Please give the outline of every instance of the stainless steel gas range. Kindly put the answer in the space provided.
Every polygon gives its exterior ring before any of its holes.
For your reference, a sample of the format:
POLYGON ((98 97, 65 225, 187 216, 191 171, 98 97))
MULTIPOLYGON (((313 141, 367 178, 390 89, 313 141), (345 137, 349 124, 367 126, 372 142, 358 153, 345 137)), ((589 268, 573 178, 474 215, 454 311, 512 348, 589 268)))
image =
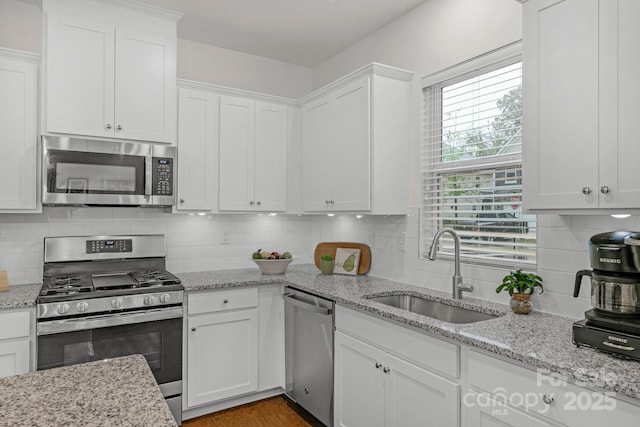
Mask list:
POLYGON ((166 246, 164 235, 130 235, 126 236, 81 236, 44 238, 44 268, 43 283, 37 302, 37 366, 39 370, 135 354, 144 355, 177 421, 181 423, 183 286, 178 278, 165 269, 166 246))

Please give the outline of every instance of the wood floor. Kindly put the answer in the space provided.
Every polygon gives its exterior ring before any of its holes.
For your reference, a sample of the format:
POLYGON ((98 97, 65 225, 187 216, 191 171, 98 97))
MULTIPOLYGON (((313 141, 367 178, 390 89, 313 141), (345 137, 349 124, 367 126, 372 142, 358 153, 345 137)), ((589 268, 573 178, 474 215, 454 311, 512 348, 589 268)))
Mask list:
POLYGON ((270 398, 247 404, 189 420, 183 421, 182 426, 187 427, 301 427, 311 427, 314 425, 309 423, 292 409, 287 403, 284 397, 280 396, 270 398))

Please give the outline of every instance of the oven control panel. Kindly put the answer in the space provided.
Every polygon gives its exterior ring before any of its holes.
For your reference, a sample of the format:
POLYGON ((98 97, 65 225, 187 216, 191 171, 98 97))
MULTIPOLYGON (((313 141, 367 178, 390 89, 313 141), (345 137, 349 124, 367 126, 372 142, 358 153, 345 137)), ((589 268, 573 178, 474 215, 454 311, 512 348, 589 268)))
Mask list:
POLYGON ((107 239, 103 240, 86 240, 86 254, 107 253, 117 253, 132 252, 132 239, 107 239))

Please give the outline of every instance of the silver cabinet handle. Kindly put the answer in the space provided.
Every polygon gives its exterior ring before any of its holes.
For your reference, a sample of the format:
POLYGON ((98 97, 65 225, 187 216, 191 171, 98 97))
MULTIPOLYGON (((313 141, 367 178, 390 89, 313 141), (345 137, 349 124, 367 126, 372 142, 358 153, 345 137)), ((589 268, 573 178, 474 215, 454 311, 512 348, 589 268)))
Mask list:
POLYGON ((116 129, 117 131, 121 131, 122 130, 122 126, 121 125, 117 125, 116 129))
POLYGON ((328 200, 325 200, 325 204, 328 204, 326 205, 330 204, 330 200, 326 199, 328 200))
POLYGON ((261 201, 257 201, 256 203, 259 207, 261 205, 261 201))
POLYGON ((600 192, 603 194, 608 194, 609 192, 610 191, 608 186, 605 185, 600 188, 600 192))
POLYGON ((191 330, 193 332, 195 332, 197 328, 196 327, 192 327, 191 330))
POLYGON ((250 201, 249 203, 252 207, 254 205, 254 201, 250 201))
POLYGON ((384 367, 383 370, 383 372, 387 374, 388 373, 389 373, 391 369, 388 367, 384 367))
POLYGON ((226 304, 230 301, 228 299, 224 299, 223 302, 225 304, 226 304))
POLYGON ((179 201, 181 205, 182 204, 185 202, 185 201, 186 200, 181 198, 179 201))
POLYGON ((380 369, 382 367, 382 363, 378 362, 376 362, 375 365, 376 369, 380 369))
POLYGON ((109 130, 112 129, 112 125, 109 123, 107 123, 105 127, 108 131, 109 130))
POLYGON ((592 192, 591 188, 586 186, 582 188, 582 194, 587 195, 591 194, 592 192))
POLYGON ((542 398, 543 402, 547 405, 551 405, 554 401, 554 399, 553 395, 545 394, 544 394, 542 398))

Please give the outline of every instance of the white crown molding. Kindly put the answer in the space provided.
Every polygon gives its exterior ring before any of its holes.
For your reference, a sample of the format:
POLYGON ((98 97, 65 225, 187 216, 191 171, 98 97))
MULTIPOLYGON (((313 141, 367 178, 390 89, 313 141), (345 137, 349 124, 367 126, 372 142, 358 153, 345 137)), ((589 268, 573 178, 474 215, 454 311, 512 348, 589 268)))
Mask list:
POLYGON ((351 82, 360 78, 372 75, 377 75, 391 78, 403 81, 410 81, 415 73, 406 70, 378 63, 373 62, 362 67, 330 83, 307 95, 299 99, 298 104, 301 105, 322 96, 327 93, 335 90, 351 82))
POLYGON ((183 79, 177 79, 177 84, 178 88, 201 90, 213 92, 220 95, 237 96, 256 100, 293 106, 297 105, 297 100, 288 98, 265 94, 245 90, 226 87, 213 84, 205 83, 183 79))
POLYGON ((174 21, 182 19, 183 13, 159 7, 155 6, 135 0, 94 0, 111 4, 116 4, 124 8, 141 12, 150 15, 174 21))
POLYGON ((41 59, 41 55, 29 52, 0 47, 0 57, 18 60, 33 63, 37 65, 40 65, 42 61, 41 59))

